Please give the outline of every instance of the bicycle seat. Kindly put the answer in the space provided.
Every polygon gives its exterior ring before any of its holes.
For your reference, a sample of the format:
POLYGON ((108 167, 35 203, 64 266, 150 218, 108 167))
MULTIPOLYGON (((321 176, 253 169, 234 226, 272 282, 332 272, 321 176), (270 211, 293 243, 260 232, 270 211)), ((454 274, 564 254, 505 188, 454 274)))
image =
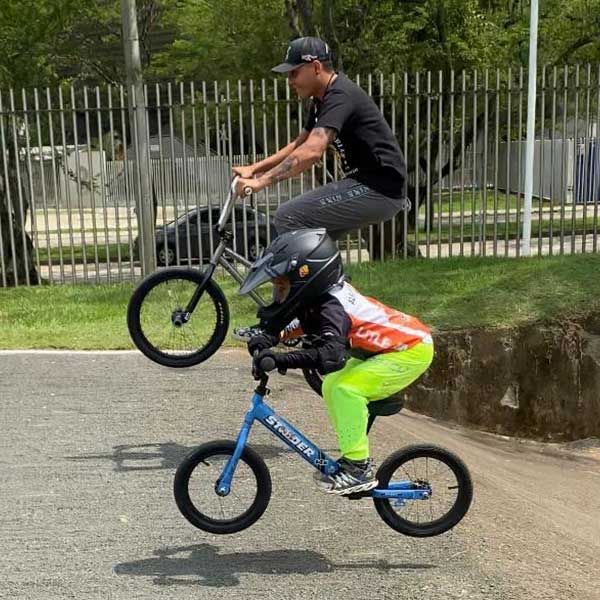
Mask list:
POLYGON ((401 411, 404 405, 404 401, 398 396, 391 396, 391 397, 371 402, 368 405, 369 415, 373 417, 390 416, 401 411))

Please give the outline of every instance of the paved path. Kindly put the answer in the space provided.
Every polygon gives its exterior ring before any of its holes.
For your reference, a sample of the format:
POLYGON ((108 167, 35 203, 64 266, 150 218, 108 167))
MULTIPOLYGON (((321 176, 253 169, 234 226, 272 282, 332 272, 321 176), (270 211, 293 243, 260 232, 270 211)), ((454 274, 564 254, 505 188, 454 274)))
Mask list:
MULTIPOLYGON (((368 499, 357 503, 321 494, 313 485, 310 470, 265 430, 254 429, 250 442, 266 459, 273 477, 273 499, 263 518, 249 530, 233 536, 217 537, 192 528, 177 511, 171 492, 174 471, 181 458, 199 442, 235 436, 254 386, 248 374, 248 357, 242 350, 223 351, 199 368, 174 372, 154 365, 137 353, 76 354, 0 353, 0 492, 1 518, 0 598, 47 600, 73 598, 91 600, 174 599, 396 599, 597 599, 600 547, 600 460, 595 450, 568 451, 459 430, 408 412, 376 422, 371 438, 374 457, 379 460, 396 447, 422 440, 443 444, 461 455, 473 472, 476 496, 471 511, 459 526, 441 537, 423 540, 403 537, 382 524, 368 499)), ((320 399, 308 391, 301 377, 274 377, 270 403, 311 437, 333 452, 336 444, 320 399)))

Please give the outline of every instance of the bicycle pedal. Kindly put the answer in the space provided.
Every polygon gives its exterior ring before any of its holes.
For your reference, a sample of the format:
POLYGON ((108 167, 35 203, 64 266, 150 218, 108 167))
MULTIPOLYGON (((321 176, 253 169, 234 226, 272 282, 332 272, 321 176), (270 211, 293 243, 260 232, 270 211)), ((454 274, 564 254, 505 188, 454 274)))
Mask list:
POLYGON ((259 334, 263 332, 263 330, 256 326, 249 326, 245 327, 238 327, 234 329, 231 335, 234 340, 248 343, 252 337, 259 334))
POLYGON ((355 486, 354 491, 346 490, 341 490, 332 488, 328 493, 334 495, 343 496, 347 497, 356 494, 364 494, 371 495, 371 491, 377 487, 378 483, 377 481, 370 481, 372 482, 365 483, 361 485, 355 486))

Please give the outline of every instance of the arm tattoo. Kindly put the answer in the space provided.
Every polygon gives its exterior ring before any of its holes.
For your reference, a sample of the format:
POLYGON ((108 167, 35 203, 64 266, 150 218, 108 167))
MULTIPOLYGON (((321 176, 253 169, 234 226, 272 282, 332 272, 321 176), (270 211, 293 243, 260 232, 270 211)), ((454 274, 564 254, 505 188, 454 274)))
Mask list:
POLYGON ((335 139, 337 137, 337 133, 335 129, 330 128, 326 127, 317 127, 313 129, 312 133, 316 136, 320 138, 326 138, 328 143, 332 143, 335 139))
MULTIPOLYGON (((266 173, 264 176, 270 183, 279 182, 294 175, 293 171, 302 162, 298 157, 291 154, 278 165, 266 173)), ((337 137, 337 133, 334 129, 323 127, 316 127, 310 134, 324 142, 325 147, 337 137)), ((303 144, 305 140, 303 139, 299 145, 303 144)), ((307 134, 306 139, 310 136, 307 134)))
POLYGON ((296 165, 300 162, 298 158, 294 156, 289 156, 267 174, 271 181, 278 182, 289 177, 291 172, 296 165))

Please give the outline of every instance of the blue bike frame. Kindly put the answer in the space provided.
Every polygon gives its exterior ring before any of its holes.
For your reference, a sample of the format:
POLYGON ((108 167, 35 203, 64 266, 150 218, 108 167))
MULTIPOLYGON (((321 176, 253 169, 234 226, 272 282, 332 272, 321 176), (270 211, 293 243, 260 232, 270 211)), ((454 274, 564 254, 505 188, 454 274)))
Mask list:
MULTIPOLYGON (((266 377, 252 397, 252 408, 246 415, 238 436, 234 453, 228 461, 215 487, 216 493, 221 496, 225 496, 229 494, 236 467, 245 447, 252 426, 255 420, 259 421, 310 464, 322 473, 329 475, 335 475, 340 469, 339 464, 284 419, 276 414, 274 410, 264 402, 266 377)), ((415 488, 413 481, 407 481, 389 482, 386 488, 377 488, 364 494, 374 498, 396 499, 401 502, 407 500, 424 500, 430 497, 431 489, 415 488)))

